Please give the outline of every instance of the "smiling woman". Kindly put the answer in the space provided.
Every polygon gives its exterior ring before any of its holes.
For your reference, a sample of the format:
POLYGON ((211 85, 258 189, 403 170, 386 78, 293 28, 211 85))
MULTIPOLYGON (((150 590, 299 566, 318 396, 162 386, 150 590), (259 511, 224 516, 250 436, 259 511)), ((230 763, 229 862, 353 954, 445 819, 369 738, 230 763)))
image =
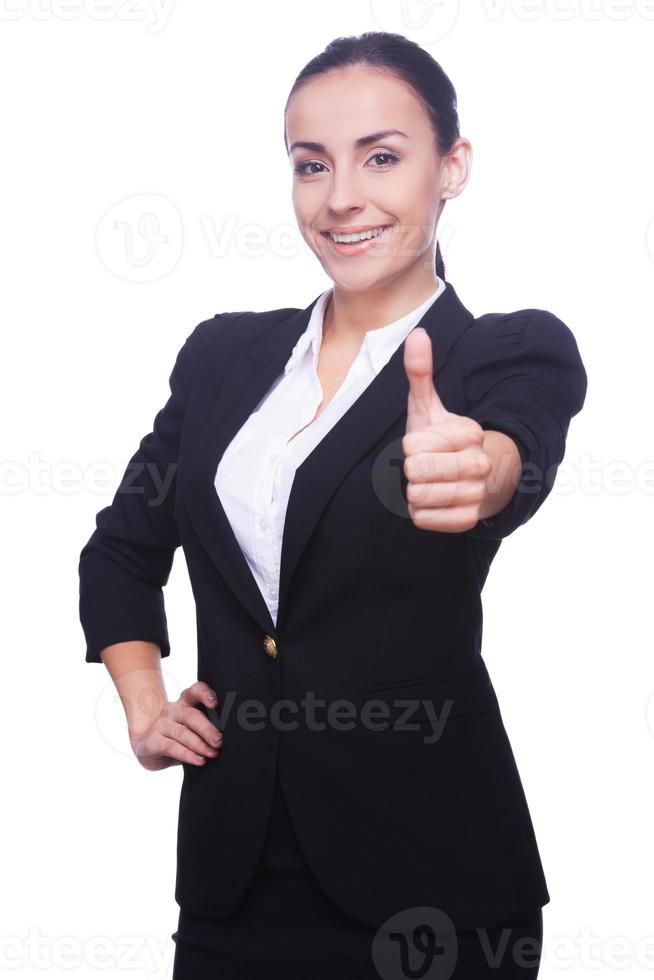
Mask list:
MULTIPOLYGON (((312 791, 310 778, 291 795, 297 820, 312 795, 324 792, 323 809, 341 819, 339 838, 348 838, 362 822, 377 823, 388 790, 404 801, 400 809, 389 806, 378 844, 393 909, 430 904, 435 914, 464 924, 457 934, 456 977, 535 978, 539 964, 543 906, 549 899, 521 784, 484 662, 467 655, 467 629, 480 630, 479 565, 491 561, 487 550, 462 563, 457 541, 417 529, 470 530, 477 538, 503 536, 527 516, 523 500, 515 508, 514 481, 500 480, 501 469, 513 477, 525 442, 520 424, 486 414, 486 433, 466 410, 465 392, 440 375, 451 411, 447 411, 433 386, 430 339, 435 339, 431 320, 427 342, 410 332, 427 312, 442 310, 437 334, 440 370, 449 344, 471 324, 464 307, 444 306, 445 271, 435 232, 445 203, 465 189, 471 166, 471 143, 460 136, 454 87, 430 54, 399 35, 373 33, 335 40, 299 73, 286 103, 284 137, 293 172, 293 204, 301 233, 334 285, 315 305, 308 329, 310 359, 269 396, 269 433, 250 431, 251 446, 284 424, 274 419, 297 398, 303 408, 292 426, 306 442, 287 472, 285 495, 296 468, 340 417, 370 381, 355 383, 353 372, 388 336, 386 360, 404 342, 404 368, 410 383, 408 406, 395 428, 424 461, 430 448, 436 468, 427 478, 405 466, 407 495, 429 491, 433 504, 457 490, 473 516, 471 524, 452 523, 454 507, 410 509, 415 526, 375 502, 372 513, 387 516, 363 519, 363 528, 375 527, 374 552, 386 562, 366 572, 381 602, 375 617, 386 625, 367 654, 372 671, 362 692, 416 692, 424 675, 432 676, 430 691, 451 693, 454 721, 425 747, 391 729, 384 741, 367 733, 378 762, 351 754, 338 776, 325 770, 312 791), (526 962, 509 957, 492 971, 469 927, 499 923, 514 937, 530 937, 538 949, 526 962), (411 636, 399 604, 415 573, 424 580, 425 568, 417 557, 422 550, 432 572, 432 590, 415 585, 408 608, 442 644, 439 653, 422 644, 399 664, 396 649, 411 636), (417 834, 417 816, 409 806, 413 797, 417 808, 433 807, 434 844, 417 834), (430 893, 428 880, 444 882, 448 875, 460 877, 466 900, 454 889, 430 893), (357 797, 355 783, 379 765, 380 785, 357 797), (337 782, 352 780, 346 803, 331 800, 337 782), (443 799, 443 779, 466 781, 443 799), (467 703, 471 680, 479 681, 480 701, 467 703), (410 854, 408 838, 415 844, 415 860, 426 864, 424 880, 410 854), (403 852, 408 863, 402 885, 396 868, 403 852), (513 494, 514 509, 507 521, 505 506, 513 494), (402 556, 392 554, 403 534, 402 556), (483 519, 501 510, 498 521, 483 519), (506 897, 519 894, 517 906, 506 897)), ((338 901, 352 885, 349 870, 331 890, 306 859, 277 776, 269 835, 261 862, 242 902, 228 917, 199 920, 181 910, 174 979, 205 977, 231 963, 258 971, 255 975, 296 977, 296 971, 339 978, 378 976, 380 939, 364 916, 353 916, 357 901, 338 901)), ((328 535, 330 509, 335 528, 349 523, 346 514, 339 515, 336 496, 316 537, 326 575, 336 534, 328 535)), ((571 405, 561 405, 561 426, 581 406, 584 369, 578 363, 571 405)), ((382 885, 359 867, 360 908, 382 885)), ((371 462, 367 458, 341 487, 342 507, 358 471, 368 474, 361 502, 368 498, 371 462)), ((233 445, 242 452, 241 480, 257 465, 246 457, 247 424, 233 445)), ((234 500, 225 466, 218 486, 224 501, 234 500)), ((323 852, 335 867, 341 845, 335 839, 323 852)), ((502 392, 500 368, 494 378, 502 392)), ((390 396, 394 377, 385 379, 390 396)))
POLYGON ((481 589, 500 542, 533 516, 544 502, 564 452, 568 425, 585 401, 586 375, 573 334, 558 317, 537 308, 472 316, 446 278, 436 232, 445 203, 465 189, 471 166, 471 143, 460 136, 455 89, 432 55, 398 34, 371 33, 335 39, 299 73, 286 103, 284 140, 291 163, 293 207, 303 236, 331 284, 305 308, 224 312, 197 325, 181 349, 170 377, 171 394, 130 463, 130 471, 80 556, 80 609, 89 661, 107 664, 127 712, 137 758, 150 770, 183 764, 178 828, 174 980, 319 977, 343 980, 415 975, 534 980, 539 969, 543 906, 550 900, 531 819, 495 693, 483 660, 481 589), (162 593, 177 546, 182 545, 196 603, 199 678, 173 703, 164 697, 158 661, 170 653, 162 593), (361 701, 387 709, 409 699, 420 704, 419 730, 387 724, 380 733, 356 720, 361 701), (247 724, 239 709, 253 704, 272 723, 247 724), (329 705, 326 721, 314 724, 305 707, 329 705), (162 496, 155 475, 175 475, 162 496), (485 954, 500 947, 500 965, 485 954))

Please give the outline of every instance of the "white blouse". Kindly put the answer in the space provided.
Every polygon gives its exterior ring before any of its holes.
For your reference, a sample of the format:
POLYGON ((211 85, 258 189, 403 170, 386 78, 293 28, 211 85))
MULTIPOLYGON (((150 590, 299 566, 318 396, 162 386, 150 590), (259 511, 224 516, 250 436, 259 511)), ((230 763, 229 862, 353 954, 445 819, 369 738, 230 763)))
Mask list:
POLYGON ((390 324, 366 331, 358 354, 342 383, 328 404, 314 420, 315 414, 324 397, 316 368, 322 337, 323 314, 331 293, 331 288, 322 293, 314 305, 307 327, 293 349, 284 369, 229 444, 218 465, 215 478, 215 487, 242 551, 269 609, 272 620, 276 623, 281 552, 285 515, 296 469, 366 388, 446 287, 446 283, 438 277, 438 288, 421 305, 390 324))

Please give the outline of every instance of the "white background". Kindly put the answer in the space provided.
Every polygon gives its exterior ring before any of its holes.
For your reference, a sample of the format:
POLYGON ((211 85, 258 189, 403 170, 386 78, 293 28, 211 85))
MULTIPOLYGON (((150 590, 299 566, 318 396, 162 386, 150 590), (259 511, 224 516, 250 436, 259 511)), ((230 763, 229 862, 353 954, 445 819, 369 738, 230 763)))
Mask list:
MULTIPOLYGON (((652 904, 654 800, 651 532, 654 479, 651 432, 652 284, 654 268, 654 144, 651 121, 654 3, 600 0, 450 3, 232 4, 0 0, 1 251, 3 472, 2 491, 3 694, 1 718, 3 755, 1 964, 9 975, 67 977, 169 977, 173 957, 175 841, 181 767, 146 773, 131 754, 121 705, 104 666, 86 664, 78 613, 77 561, 99 510, 110 502, 122 471, 166 399, 174 356, 196 324, 220 311, 305 307, 330 284, 298 231, 291 203, 291 170, 283 145, 283 106, 297 72, 334 37, 377 29, 397 31, 425 46, 445 69, 457 89, 461 131, 474 145, 470 184, 444 211, 439 231, 448 279, 474 314, 534 307, 551 310, 573 329, 590 381, 585 405, 572 422, 558 481, 538 515, 503 543, 484 590, 484 652, 528 798, 552 901, 546 907, 542 977, 646 977, 654 964, 652 904)), ((165 594, 173 652, 162 664, 170 698, 195 679, 194 603, 180 550, 165 594)))

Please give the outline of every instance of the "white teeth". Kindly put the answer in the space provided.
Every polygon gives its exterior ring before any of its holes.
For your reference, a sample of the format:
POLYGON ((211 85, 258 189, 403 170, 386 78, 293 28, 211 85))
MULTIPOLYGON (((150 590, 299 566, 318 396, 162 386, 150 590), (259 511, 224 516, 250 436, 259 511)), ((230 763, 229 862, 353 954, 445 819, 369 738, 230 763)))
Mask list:
POLYGON ((381 227, 379 228, 370 230, 365 232, 349 234, 335 234, 328 232, 331 239, 336 242, 349 243, 361 241, 376 237, 384 231, 386 227, 381 227))

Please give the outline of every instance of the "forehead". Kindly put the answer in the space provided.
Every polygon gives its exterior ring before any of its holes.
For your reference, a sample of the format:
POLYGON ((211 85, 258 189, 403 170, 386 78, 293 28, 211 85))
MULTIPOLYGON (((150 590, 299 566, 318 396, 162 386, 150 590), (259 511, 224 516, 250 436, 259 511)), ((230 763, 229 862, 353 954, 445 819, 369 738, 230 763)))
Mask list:
POLYGON ((289 100, 286 117, 287 142, 289 146, 296 140, 309 140, 335 146, 339 143, 349 145, 362 134, 384 129, 397 128, 411 136, 421 134, 430 122, 412 87, 387 70, 356 65, 330 70, 303 83, 289 100))

